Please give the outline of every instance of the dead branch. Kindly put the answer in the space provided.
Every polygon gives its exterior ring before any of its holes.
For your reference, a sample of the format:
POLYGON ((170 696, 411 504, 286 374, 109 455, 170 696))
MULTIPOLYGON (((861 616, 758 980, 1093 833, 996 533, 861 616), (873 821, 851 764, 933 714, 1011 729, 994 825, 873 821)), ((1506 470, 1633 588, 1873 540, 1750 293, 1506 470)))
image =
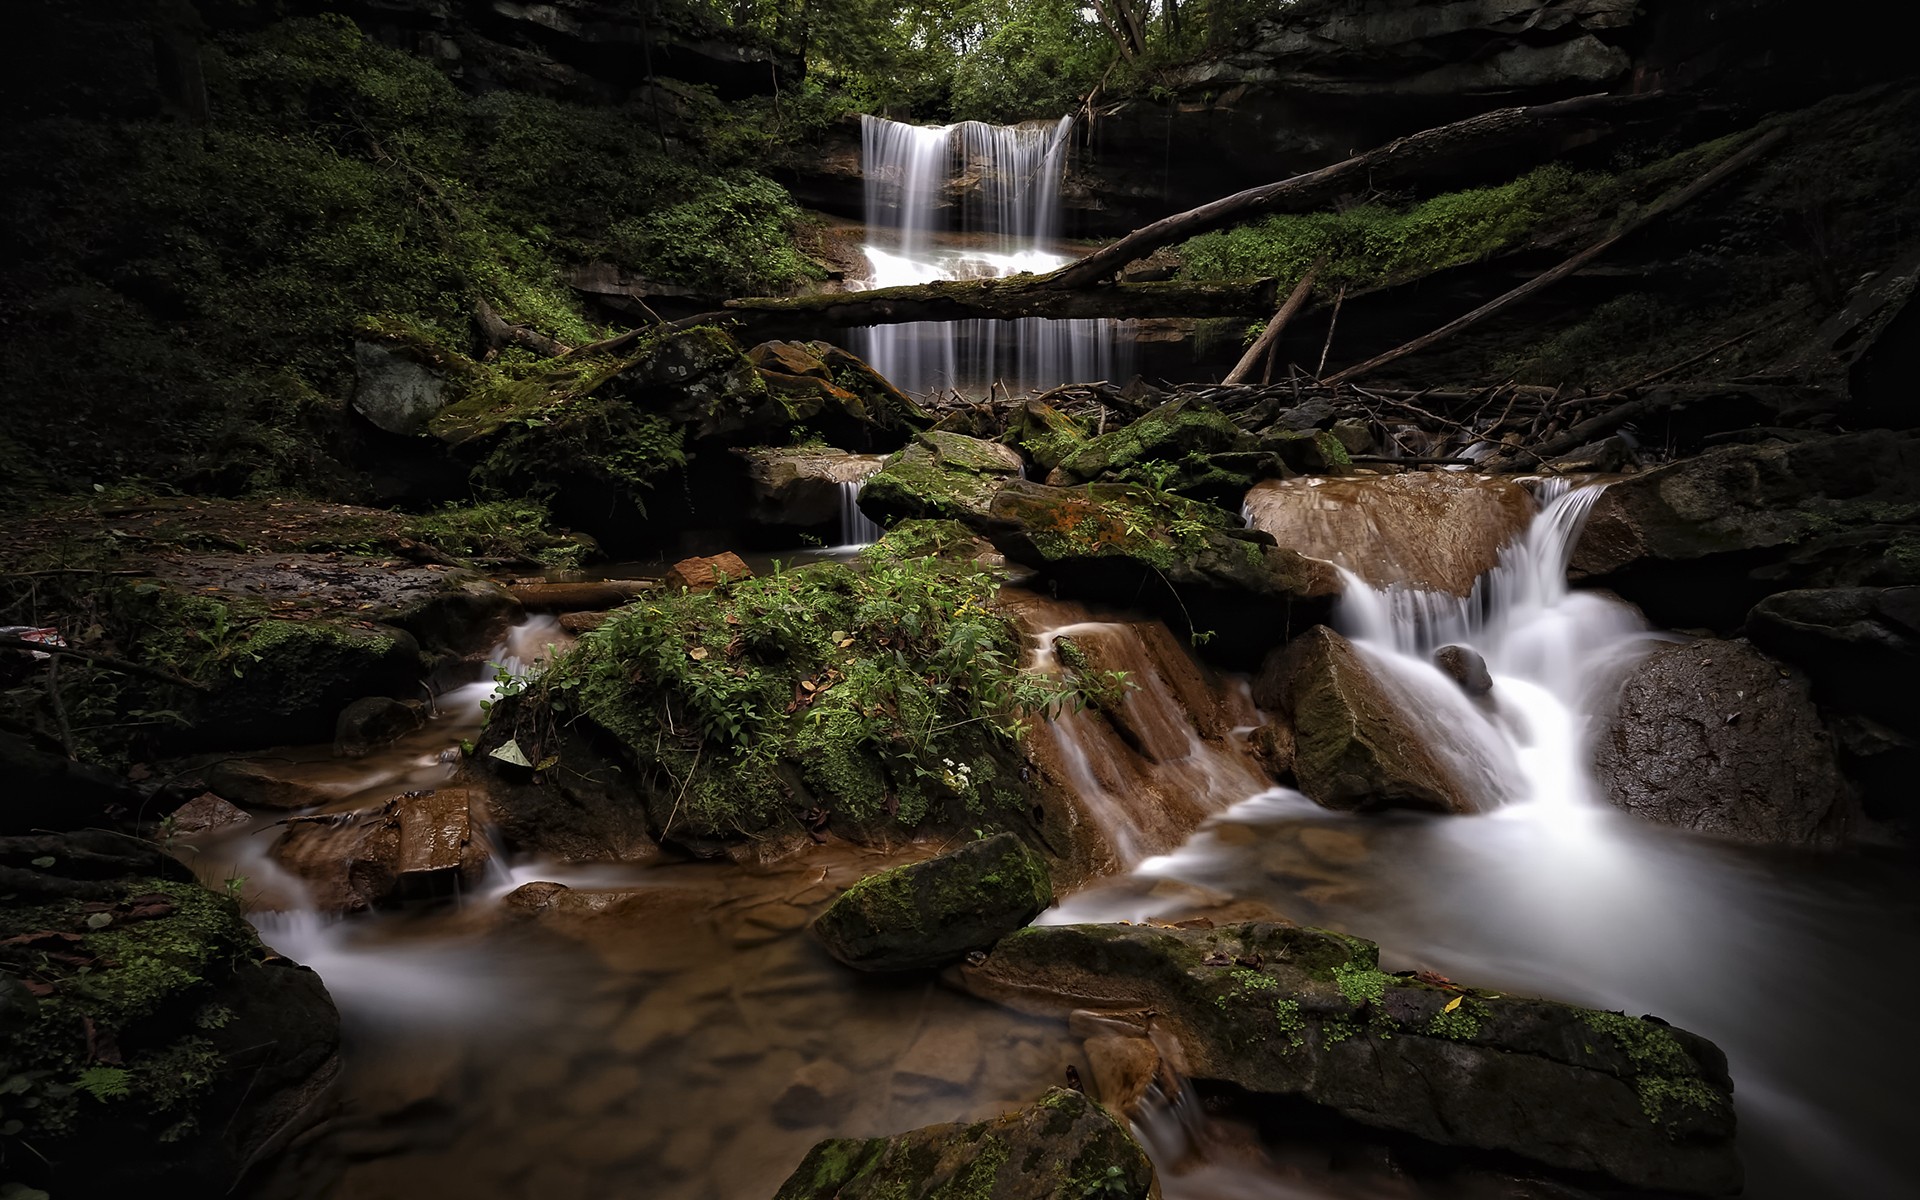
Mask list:
POLYGON ((1308 268, 1259 336, 1222 382, 1229 385, 1246 383, 1251 377, 1256 366, 1266 358, 1286 326, 1305 304, 1314 282, 1326 260, 1323 256, 1308 268))
POLYGON ((0 636, 0 648, 72 658, 122 673, 138 675, 202 691, 208 690, 207 686, 172 672, 117 658, 54 644, 35 642, 9 636, 0 636))

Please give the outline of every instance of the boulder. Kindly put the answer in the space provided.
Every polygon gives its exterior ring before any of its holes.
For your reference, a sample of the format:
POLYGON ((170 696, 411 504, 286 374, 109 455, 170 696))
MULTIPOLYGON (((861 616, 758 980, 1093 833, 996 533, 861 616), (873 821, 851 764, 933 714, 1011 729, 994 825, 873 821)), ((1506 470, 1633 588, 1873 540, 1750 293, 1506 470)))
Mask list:
POLYGON ((1338 479, 1319 478, 1261 481, 1246 494, 1244 510, 1249 526, 1271 534, 1279 545, 1347 568, 1375 587, 1402 585, 1460 596, 1468 595, 1480 576, 1497 565, 1502 548, 1524 534, 1535 514, 1535 503, 1525 488, 1510 480, 1446 471, 1411 471, 1395 475, 1338 479))
POLYGON ((826 342, 774 342, 756 345, 748 354, 770 391, 786 399, 794 414, 834 443, 873 448, 898 447, 912 431, 932 423, 925 410, 857 355, 826 342))
POLYGON ((1857 433, 1721 447, 1614 482, 1595 502, 1571 562, 1572 570, 1602 583, 1641 607, 1657 623, 1671 627, 1737 628, 1753 604, 1772 592, 1796 589, 1920 584, 1920 433, 1873 430, 1857 433))
POLYGON ((1746 632, 1756 645, 1796 666, 1810 677, 1817 698, 1829 709, 1864 714, 1910 734, 1920 734, 1920 706, 1913 702, 1914 681, 1920 677, 1920 587, 1797 590, 1778 593, 1761 601, 1746 616, 1746 632))
POLYGON ((269 851, 277 863, 306 882, 314 907, 324 912, 349 913, 406 901, 446 896, 482 881, 492 850, 472 819, 467 788, 445 788, 399 796, 377 809, 293 819, 269 851))
POLYGON ((851 454, 833 448, 769 447, 736 450, 746 463, 753 499, 748 518, 762 524, 797 526, 823 525, 839 520, 844 485, 859 483, 879 469, 883 461, 877 456, 851 454))
POLYGON ((1293 733, 1293 771, 1300 790, 1321 805, 1343 811, 1403 807, 1458 813, 1478 808, 1466 783, 1428 748, 1427 740, 1415 730, 1392 693, 1382 687, 1348 639, 1324 626, 1317 626, 1270 655, 1255 683, 1255 700, 1263 707, 1287 714, 1293 733))
POLYGON ((304 778, 298 766, 286 760, 269 760, 230 758, 217 761, 207 767, 204 774, 208 789, 219 798, 245 807, 289 810, 319 806, 335 798, 337 793, 304 778))
POLYGON ((661 586, 674 590, 705 591, 727 582, 735 582, 753 577, 752 571, 740 557, 730 551, 713 556, 688 558, 675 563, 662 577, 661 586))
POLYGON ((987 1121, 928 1126, 886 1138, 828 1140, 815 1145, 776 1194, 776 1200, 926 1200, 977 1196, 1005 1200, 1144 1200, 1154 1192, 1154 1168, 1141 1148, 1113 1116, 1079 1092, 1055 1087, 1033 1105, 987 1121))
POLYGON ((170 813, 165 828, 167 834, 189 836, 248 824, 251 820, 248 814, 211 792, 206 792, 184 804, 170 813))
POLYGON ((1373 943, 1319 930, 1255 922, 1204 929, 1117 925, 1042 926, 1012 933, 961 974, 973 991, 1025 1010, 1060 1015, 1077 1008, 1150 1015, 1154 1041, 1169 1045, 1188 1075, 1261 1095, 1306 1101, 1362 1125, 1405 1134, 1439 1146, 1503 1152, 1551 1169, 1595 1176, 1629 1187, 1698 1195, 1731 1194, 1741 1183, 1726 1058, 1710 1042, 1659 1021, 1381 973, 1373 943))
POLYGON ((336 724, 334 742, 335 754, 343 757, 360 758, 422 727, 426 720, 423 702, 397 700, 387 697, 367 697, 355 701, 342 710, 336 724))
POLYGON ((1052 887, 1044 861, 1013 834, 1001 833, 923 862, 897 867, 865 877, 842 894, 814 923, 815 932, 832 956, 850 966, 867 971, 895 971, 941 967, 989 945, 1005 934, 1026 924, 1053 902, 1052 887))
POLYGON ((1709 639, 1661 647, 1641 661, 1625 680, 1616 707, 1596 746, 1596 768, 1609 797, 1619 807, 1657 822, 1747 841, 1800 845, 1832 841, 1844 831, 1846 790, 1836 765, 1833 746, 1812 703, 1806 680, 1744 643, 1709 639))
POLYGON ((1017 452, 1007 446, 952 432, 928 431, 917 435, 913 443, 887 459, 881 470, 867 479, 860 496, 860 508, 883 526, 907 519, 953 519, 977 526, 986 520, 995 494, 1009 482, 1019 478, 1025 464, 1017 452))
POLYGON ((1148 484, 1167 490, 1213 498, 1239 495, 1251 480, 1251 473, 1263 465, 1254 439, 1220 411, 1182 398, 1161 405, 1130 423, 1084 442, 1061 460, 1046 482, 1060 487, 1100 480, 1148 484))
POLYGON ((354 408, 374 426, 388 433, 410 436, 421 433, 448 400, 446 375, 407 342, 359 340, 354 343, 355 383, 352 400, 354 408))
POLYGON ((1086 442, 1089 432, 1086 423, 1069 417, 1042 401, 1028 400, 1008 417, 1004 440, 1019 449, 1041 470, 1050 471, 1086 442))
POLYGON ((1493 688, 1493 681, 1483 657, 1468 647, 1457 645, 1439 647, 1433 654, 1433 662, 1443 673, 1456 682, 1467 695, 1478 698, 1488 695, 1493 688))

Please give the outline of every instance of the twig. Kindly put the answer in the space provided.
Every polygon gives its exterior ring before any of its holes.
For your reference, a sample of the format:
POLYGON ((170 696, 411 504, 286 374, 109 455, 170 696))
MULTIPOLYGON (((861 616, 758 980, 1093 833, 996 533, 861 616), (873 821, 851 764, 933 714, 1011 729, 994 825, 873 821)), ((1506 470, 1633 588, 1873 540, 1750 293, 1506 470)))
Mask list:
POLYGON ((1322 376, 1329 354, 1338 318, 1347 286, 1343 284, 1336 295, 1323 348, 1315 373, 1316 381, 1322 376))

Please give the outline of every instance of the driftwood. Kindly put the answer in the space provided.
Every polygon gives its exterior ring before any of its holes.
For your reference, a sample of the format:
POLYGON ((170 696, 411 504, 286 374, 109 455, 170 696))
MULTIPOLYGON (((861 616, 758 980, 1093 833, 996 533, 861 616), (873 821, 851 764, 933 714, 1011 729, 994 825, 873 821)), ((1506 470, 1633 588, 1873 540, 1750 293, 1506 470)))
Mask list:
POLYGON ((1624 239, 1661 216, 1690 202, 1778 143, 1786 135, 1784 130, 1778 128, 1760 136, 1685 187, 1649 206, 1618 231, 1584 249, 1557 266, 1443 326, 1398 347, 1329 376, 1324 382, 1332 384, 1348 381, 1432 345, 1449 336, 1570 275, 1624 239))
POLYGON ((1536 106, 1501 109, 1407 136, 1379 148, 1321 169, 1246 190, 1154 222, 1044 277, 1041 286, 1062 291, 1094 285, 1161 248, 1265 213, 1305 211, 1325 206, 1346 192, 1389 183, 1467 154, 1519 144, 1565 131, 1572 120, 1610 113, 1652 99, 1651 95, 1632 97, 1593 95, 1536 106))
POLYGON ((565 583, 527 583, 510 585, 508 590, 513 597, 530 611, 569 612, 610 609, 623 605, 658 586, 655 580, 603 580, 565 583))
POLYGON ((1285 327, 1304 305, 1311 291, 1312 286, 1325 261, 1321 259, 1310 266, 1295 286, 1259 336, 1222 382, 1229 385, 1246 383, 1251 379, 1253 372, 1268 356, 1285 327))
POLYGON ((510 344, 520 345, 546 357, 560 357, 571 353, 571 347, 547 335, 526 326, 507 323, 486 300, 477 300, 474 309, 474 322, 483 339, 491 349, 510 344))

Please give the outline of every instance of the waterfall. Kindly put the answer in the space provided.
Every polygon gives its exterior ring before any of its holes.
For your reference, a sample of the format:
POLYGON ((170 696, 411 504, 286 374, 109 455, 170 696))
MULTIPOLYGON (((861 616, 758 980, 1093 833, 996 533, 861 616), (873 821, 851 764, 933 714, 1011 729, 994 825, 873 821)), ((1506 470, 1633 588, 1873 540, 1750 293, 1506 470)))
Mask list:
MULTIPOLYGON (((1068 260, 1055 249, 1060 224, 1060 185, 1072 119, 1001 127, 972 122, 942 127, 913 126, 866 115, 863 119, 862 162, 872 286, 885 287, 959 278, 991 278, 1051 270, 1068 260)), ((875 368, 903 389, 915 393, 952 389, 982 395, 997 381, 1015 392, 1068 382, 1110 379, 1122 370, 1120 321, 1024 319, 1010 321, 974 320, 878 326, 858 331, 861 351, 875 368)))
POLYGON ((1623 672, 1657 638, 1631 608, 1608 596, 1571 590, 1566 583, 1567 562, 1600 486, 1572 487, 1557 478, 1541 485, 1543 506, 1523 537, 1508 545, 1467 597, 1395 586, 1375 589, 1349 572, 1337 619, 1383 684, 1395 689, 1431 746, 1481 792, 1484 808, 1511 802, 1574 807, 1592 802, 1591 739, 1602 702, 1623 672), (1433 652, 1446 645, 1465 646, 1481 655, 1495 683, 1487 704, 1474 701, 1433 663, 1433 652))
POLYGON ((863 513, 857 504, 865 482, 863 478, 843 481, 838 484, 840 503, 838 548, 847 549, 867 546, 878 540, 884 531, 863 513))

